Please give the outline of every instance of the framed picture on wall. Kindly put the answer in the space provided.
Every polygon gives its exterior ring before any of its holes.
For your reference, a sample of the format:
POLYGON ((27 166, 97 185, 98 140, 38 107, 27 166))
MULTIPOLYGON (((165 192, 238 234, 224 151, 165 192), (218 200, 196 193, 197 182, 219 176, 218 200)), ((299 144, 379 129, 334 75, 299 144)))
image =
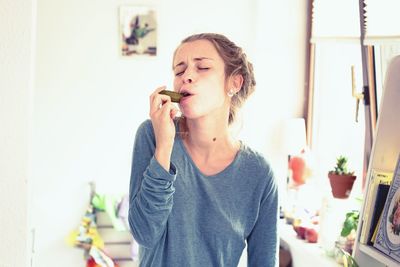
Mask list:
POLYGON ((120 52, 123 57, 131 57, 143 55, 154 56, 157 54, 157 26, 156 13, 154 8, 148 7, 138 6, 122 5, 119 10, 120 44, 120 52))

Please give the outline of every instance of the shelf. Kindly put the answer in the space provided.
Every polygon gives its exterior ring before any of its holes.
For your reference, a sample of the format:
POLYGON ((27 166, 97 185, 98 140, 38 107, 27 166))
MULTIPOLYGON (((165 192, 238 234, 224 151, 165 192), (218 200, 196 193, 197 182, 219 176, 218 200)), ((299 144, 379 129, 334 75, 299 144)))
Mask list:
POLYGON ((318 266, 331 267, 335 267, 342 266, 335 261, 335 259, 326 255, 323 250, 318 243, 308 243, 307 241, 297 238, 296 234, 292 226, 287 224, 282 220, 279 223, 279 231, 280 245, 286 249, 290 251, 292 258, 293 266, 299 267, 318 266))
MULTIPOLYGON (((398 104, 400 99, 400 92, 399 88, 400 82, 400 77, 398 73, 400 69, 400 56, 393 57, 386 71, 386 75, 383 95, 381 101, 378 119, 368 167, 367 177, 371 177, 372 170, 381 170, 389 172, 393 172, 395 168, 400 150, 400 138, 399 140, 400 125, 398 122, 398 115, 400 111, 400 105, 398 104)), ((354 256, 359 266, 368 267, 400 266, 398 262, 375 248, 367 245, 356 242, 355 247, 354 256)), ((364 200, 360 221, 362 221, 365 213, 372 214, 372 206, 367 208, 364 200)), ((355 241, 360 240, 362 224, 359 224, 358 237, 355 241)), ((369 188, 369 183, 367 183, 366 194, 368 194, 369 188)), ((368 231, 371 229, 365 229, 368 231)))
POLYGON ((399 266, 399 263, 386 256, 386 255, 382 253, 378 250, 371 246, 366 245, 362 244, 359 244, 359 248, 362 252, 378 261, 383 264, 387 266, 399 266))

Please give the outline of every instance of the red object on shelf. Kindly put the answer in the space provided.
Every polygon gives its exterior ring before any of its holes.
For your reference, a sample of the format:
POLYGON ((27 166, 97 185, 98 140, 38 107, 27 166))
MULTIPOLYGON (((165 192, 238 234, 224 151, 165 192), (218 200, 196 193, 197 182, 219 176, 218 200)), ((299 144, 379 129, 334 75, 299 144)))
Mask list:
POLYGON ((301 185, 305 183, 305 178, 306 164, 305 159, 301 156, 291 156, 289 160, 289 169, 292 170, 292 178, 294 182, 298 185, 301 185))
POLYGON ((96 264, 96 262, 92 259, 94 258, 89 258, 87 261, 86 267, 100 267, 100 265, 96 264))
POLYGON ((305 232, 305 239, 310 243, 317 243, 318 239, 318 233, 316 229, 312 228, 307 228, 305 232))
MULTIPOLYGON (((92 257, 91 257, 87 260, 86 267, 101 267, 101 265, 98 265, 92 257)), ((119 265, 115 263, 114 266, 115 267, 119 267, 119 265)))
POLYGON ((297 236, 299 239, 303 239, 304 241, 305 237, 306 227, 302 225, 293 225, 293 228, 297 234, 297 236))

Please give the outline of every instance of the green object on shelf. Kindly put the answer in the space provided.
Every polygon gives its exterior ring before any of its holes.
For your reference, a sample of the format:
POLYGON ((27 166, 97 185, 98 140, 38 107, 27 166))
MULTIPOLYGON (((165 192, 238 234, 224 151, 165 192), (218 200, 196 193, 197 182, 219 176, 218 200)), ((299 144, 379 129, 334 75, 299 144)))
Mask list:
POLYGON ((353 257, 346 251, 342 249, 341 248, 341 252, 343 253, 343 262, 345 267, 359 267, 359 266, 353 257))
POLYGON ((342 237, 346 237, 350 234, 352 230, 357 230, 357 228, 359 220, 359 211, 356 210, 346 213, 346 217, 344 223, 343 222, 343 227, 341 231, 341 235, 342 237))
POLYGON ((114 228, 119 231, 124 231, 127 229, 126 228, 122 221, 117 215, 117 206, 120 200, 120 197, 108 195, 101 195, 96 193, 93 197, 91 202, 94 207, 99 210, 104 211, 106 212, 110 219, 112 223, 114 228))

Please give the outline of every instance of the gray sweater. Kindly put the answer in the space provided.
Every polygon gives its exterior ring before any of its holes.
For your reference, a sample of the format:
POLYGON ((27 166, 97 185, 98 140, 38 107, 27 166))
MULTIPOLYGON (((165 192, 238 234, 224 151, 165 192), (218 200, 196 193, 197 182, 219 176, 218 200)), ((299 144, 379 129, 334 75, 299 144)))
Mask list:
POLYGON ((155 138, 151 122, 147 120, 141 124, 137 131, 134 145, 130 187, 130 198, 129 221, 132 233, 140 248, 139 252, 140 266, 202 267, 225 266, 237 266, 247 241, 248 266, 276 266, 278 242, 277 234, 278 208, 278 194, 277 185, 270 166, 262 156, 242 143, 241 147, 233 162, 221 172, 210 176, 204 175, 196 166, 187 152, 180 137, 176 137, 171 158, 171 165, 168 173, 153 156, 155 149, 155 138))

